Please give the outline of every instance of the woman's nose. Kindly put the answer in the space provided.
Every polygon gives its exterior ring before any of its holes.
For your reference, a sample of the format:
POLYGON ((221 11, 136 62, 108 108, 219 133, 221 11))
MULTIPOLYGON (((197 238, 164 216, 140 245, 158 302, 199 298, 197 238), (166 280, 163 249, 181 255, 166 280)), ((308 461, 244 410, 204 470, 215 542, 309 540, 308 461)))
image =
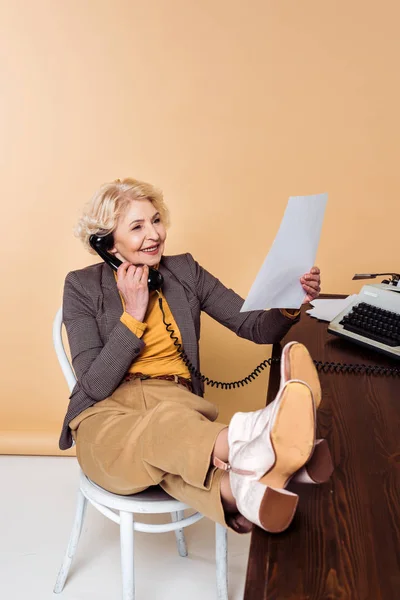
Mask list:
POLYGON ((160 237, 158 232, 156 228, 155 228, 153 224, 149 224, 147 232, 147 236, 148 238, 153 240, 158 241, 160 237))

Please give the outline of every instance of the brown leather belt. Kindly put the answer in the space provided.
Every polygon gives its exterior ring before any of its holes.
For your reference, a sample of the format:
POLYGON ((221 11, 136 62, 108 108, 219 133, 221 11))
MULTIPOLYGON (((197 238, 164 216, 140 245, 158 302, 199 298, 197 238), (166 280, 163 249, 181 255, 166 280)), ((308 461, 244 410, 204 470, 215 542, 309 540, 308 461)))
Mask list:
POLYGON ((192 393, 193 389, 191 381, 187 379, 180 376, 174 375, 168 375, 152 376, 143 374, 143 373, 136 372, 134 373, 129 373, 124 377, 124 381, 129 381, 133 379, 139 379, 143 380, 150 379, 157 379, 161 380, 172 381, 185 387, 192 393))

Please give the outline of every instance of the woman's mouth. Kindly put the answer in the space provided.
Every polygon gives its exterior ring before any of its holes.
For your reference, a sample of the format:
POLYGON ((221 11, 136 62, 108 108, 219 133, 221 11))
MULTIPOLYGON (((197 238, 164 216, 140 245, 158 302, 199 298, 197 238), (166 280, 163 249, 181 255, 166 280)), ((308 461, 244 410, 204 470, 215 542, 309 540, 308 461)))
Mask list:
POLYGON ((159 245, 154 245, 156 246, 148 247, 147 248, 140 250, 143 252, 149 255, 154 255, 158 253, 159 245))

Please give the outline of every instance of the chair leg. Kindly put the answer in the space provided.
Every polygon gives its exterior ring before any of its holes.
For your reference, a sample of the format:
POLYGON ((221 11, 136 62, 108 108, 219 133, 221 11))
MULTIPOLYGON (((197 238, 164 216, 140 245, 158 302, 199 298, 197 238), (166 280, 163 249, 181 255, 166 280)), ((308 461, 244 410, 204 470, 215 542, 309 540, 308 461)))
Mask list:
POLYGON ((122 600, 134 600, 135 596, 134 571, 134 531, 133 514, 125 511, 120 511, 120 538, 121 560, 122 582, 123 593, 122 594, 122 600))
MULTIPOLYGON (((181 557, 187 557, 188 555, 187 547, 184 533, 183 528, 175 530, 176 541, 178 552, 181 557)), ((172 512, 171 515, 172 521, 174 522, 184 519, 184 511, 178 511, 176 512, 172 512)))
POLYGON ((217 596, 218 600, 228 600, 228 583, 227 560, 227 529, 218 523, 216 523, 216 528, 215 532, 216 536, 216 569, 217 591, 217 596))
POLYGON ((54 589, 54 593, 60 593, 63 589, 77 546, 80 536, 85 516, 87 504, 87 500, 80 489, 78 492, 78 497, 74 521, 67 550, 60 570, 56 582, 54 589))

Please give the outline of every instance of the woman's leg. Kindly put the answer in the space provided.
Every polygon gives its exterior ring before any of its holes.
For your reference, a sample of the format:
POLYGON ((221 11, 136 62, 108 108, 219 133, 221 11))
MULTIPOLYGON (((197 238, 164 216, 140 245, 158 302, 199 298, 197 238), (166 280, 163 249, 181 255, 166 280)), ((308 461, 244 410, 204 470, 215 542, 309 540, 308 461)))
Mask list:
POLYGON ((214 455, 224 462, 228 460, 227 425, 212 423, 196 411, 185 406, 186 402, 171 402, 166 399, 172 391, 178 397, 180 390, 164 381, 162 386, 151 385, 153 390, 160 387, 159 391, 164 400, 160 403, 145 401, 140 403, 142 385, 126 386, 126 403, 121 392, 117 402, 110 399, 96 405, 71 424, 76 442, 78 459, 83 470, 91 479, 109 491, 120 494, 136 493, 157 483, 172 496, 186 503, 211 519, 240 532, 242 531, 235 501, 231 493, 228 473, 216 470, 213 464, 214 455), (140 397, 134 402, 135 395, 140 397))

